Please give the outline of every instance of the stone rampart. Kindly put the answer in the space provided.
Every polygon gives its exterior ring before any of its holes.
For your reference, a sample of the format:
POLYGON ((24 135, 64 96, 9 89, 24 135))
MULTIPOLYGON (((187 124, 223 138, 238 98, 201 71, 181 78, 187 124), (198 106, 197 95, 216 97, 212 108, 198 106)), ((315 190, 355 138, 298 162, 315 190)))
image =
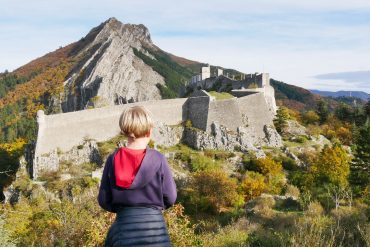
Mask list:
POLYGON ((237 98, 232 99, 218 100, 214 100, 210 101, 207 122, 206 131, 210 133, 212 123, 216 122, 221 125, 225 126, 232 131, 236 131, 238 127, 243 125, 241 115, 237 98))
POLYGON ((237 99, 244 126, 245 126, 251 139, 252 139, 252 143, 257 143, 262 142, 263 138, 265 138, 265 133, 263 129, 263 125, 273 125, 274 112, 270 111, 263 93, 257 93, 252 95, 251 95, 237 99))
POLYGON ((183 127, 175 128, 169 126, 178 125, 186 120, 191 120, 193 126, 214 136, 212 125, 219 126, 235 133, 240 132, 240 128, 244 128, 242 135, 249 139, 248 143, 255 145, 266 145, 266 126, 272 126, 274 114, 265 97, 264 91, 243 97, 221 100, 215 100, 204 91, 204 96, 164 100, 149 101, 126 104, 59 114, 51 115, 45 115, 39 110, 37 119, 39 126, 34 158, 32 163, 34 178, 38 176, 40 169, 45 171, 49 168, 55 170, 59 166, 57 157, 50 164, 50 154, 56 154, 60 152, 67 152, 77 145, 81 145, 86 140, 92 139, 99 142, 108 140, 118 135, 120 130, 118 124, 120 115, 125 108, 137 105, 145 106, 152 114, 154 122, 161 123, 154 129, 153 140, 160 145, 173 145, 182 138, 183 127))
POLYGON ((192 126, 199 129, 206 130, 207 128, 207 123, 210 97, 206 96, 203 96, 199 97, 194 97, 188 98, 187 102, 186 103, 183 107, 184 111, 186 115, 187 119, 191 120, 192 124, 192 126))
POLYGON ((110 106, 106 107, 52 115, 44 115, 40 112, 38 117, 39 129, 37 143, 35 152, 35 156, 41 155, 49 152, 54 149, 58 148, 62 151, 68 151, 74 146, 79 144, 84 139, 94 139, 98 141, 105 141, 117 135, 120 131, 118 126, 119 116, 126 107, 137 105, 142 105, 152 112, 154 121, 159 121, 167 125, 175 125, 181 123, 184 118, 182 108, 187 98, 181 98, 179 99, 161 100, 141 102, 122 105, 110 106))

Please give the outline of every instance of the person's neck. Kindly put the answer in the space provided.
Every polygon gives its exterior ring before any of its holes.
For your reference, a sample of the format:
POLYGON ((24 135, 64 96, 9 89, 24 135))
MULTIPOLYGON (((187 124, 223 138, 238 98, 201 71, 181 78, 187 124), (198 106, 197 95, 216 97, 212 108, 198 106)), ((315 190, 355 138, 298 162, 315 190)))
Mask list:
POLYGON ((145 149, 147 146, 150 140, 151 139, 146 137, 138 138, 130 138, 129 136, 127 145, 126 147, 130 149, 145 149))

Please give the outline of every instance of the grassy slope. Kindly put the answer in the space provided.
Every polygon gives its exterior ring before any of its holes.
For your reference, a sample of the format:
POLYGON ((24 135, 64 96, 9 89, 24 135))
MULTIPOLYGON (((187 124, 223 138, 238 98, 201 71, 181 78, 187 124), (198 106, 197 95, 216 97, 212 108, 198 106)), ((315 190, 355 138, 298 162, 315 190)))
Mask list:
POLYGON ((134 48, 134 53, 148 65, 150 66, 157 72, 165 78, 166 87, 159 84, 157 86, 160 90, 163 98, 175 98, 180 96, 184 93, 185 85, 191 77, 193 73, 190 69, 182 66, 174 61, 168 54, 161 51, 153 51, 149 52, 156 58, 154 59, 149 57, 140 51, 134 48))

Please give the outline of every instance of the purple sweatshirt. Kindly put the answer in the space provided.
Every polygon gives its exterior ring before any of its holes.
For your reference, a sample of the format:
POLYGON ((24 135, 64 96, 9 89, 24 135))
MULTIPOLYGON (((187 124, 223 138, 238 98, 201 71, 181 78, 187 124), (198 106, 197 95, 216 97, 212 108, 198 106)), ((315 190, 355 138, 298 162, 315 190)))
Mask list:
POLYGON ((143 206, 152 207, 160 209, 164 209, 168 208, 174 204, 177 196, 176 186, 166 159, 163 154, 153 149, 147 147, 146 152, 139 169, 130 187, 126 189, 116 186, 114 171, 114 156, 117 150, 108 156, 103 172, 98 198, 99 205, 104 209, 111 212, 117 212, 117 208, 124 206, 143 206))

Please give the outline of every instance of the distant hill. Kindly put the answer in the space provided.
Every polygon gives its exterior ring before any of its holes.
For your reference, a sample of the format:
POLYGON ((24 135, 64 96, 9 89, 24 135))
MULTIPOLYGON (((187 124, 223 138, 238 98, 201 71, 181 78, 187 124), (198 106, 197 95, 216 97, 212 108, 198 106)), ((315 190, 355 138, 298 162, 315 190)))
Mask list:
POLYGON ((315 94, 317 94, 323 96, 336 98, 341 97, 350 97, 359 98, 363 100, 369 100, 370 98, 370 94, 367 93, 362 91, 339 91, 335 92, 329 91, 324 91, 312 89, 310 91, 315 94))
POLYGON ((300 111, 305 110, 310 110, 315 108, 318 101, 322 99, 322 97, 318 95, 312 93, 308 90, 300 87, 288 84, 277 80, 271 79, 270 82, 273 87, 274 87, 275 91, 275 97, 278 105, 283 105, 290 108, 300 111))

